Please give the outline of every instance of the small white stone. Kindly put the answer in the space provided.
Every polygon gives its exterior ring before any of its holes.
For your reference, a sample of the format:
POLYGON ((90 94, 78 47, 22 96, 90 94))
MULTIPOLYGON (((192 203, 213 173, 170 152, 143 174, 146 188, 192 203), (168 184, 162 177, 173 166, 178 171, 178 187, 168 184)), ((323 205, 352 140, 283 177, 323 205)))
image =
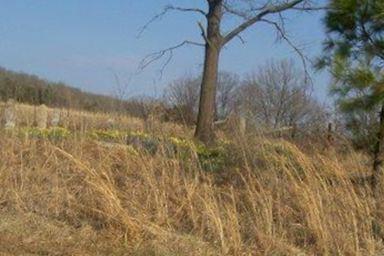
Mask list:
POLYGON ((60 122, 61 112, 59 109, 54 109, 51 120, 51 125, 52 127, 56 127, 58 126, 60 122))
POLYGON ((16 125, 17 116, 16 113, 16 109, 14 100, 10 99, 6 104, 4 112, 5 128, 10 129, 14 128, 16 125))
POLYGON ((37 109, 36 116, 36 123, 38 128, 42 129, 46 129, 47 127, 48 112, 48 108, 43 104, 44 105, 40 105, 37 109))

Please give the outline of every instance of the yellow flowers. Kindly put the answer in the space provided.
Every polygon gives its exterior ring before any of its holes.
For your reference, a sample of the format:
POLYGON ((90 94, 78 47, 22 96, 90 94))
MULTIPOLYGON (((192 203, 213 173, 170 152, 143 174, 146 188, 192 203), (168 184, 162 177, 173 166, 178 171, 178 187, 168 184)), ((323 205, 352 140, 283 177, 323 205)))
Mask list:
POLYGON ((194 148, 195 146, 193 142, 189 140, 181 138, 173 137, 171 137, 170 140, 172 144, 178 147, 189 148, 194 148))
POLYGON ((98 139, 117 140, 127 139, 129 137, 134 137, 136 138, 147 139, 152 137, 150 135, 140 131, 136 131, 130 132, 115 130, 94 130, 88 133, 88 134, 91 138, 98 139))
POLYGON ((147 139, 151 137, 150 135, 140 131, 134 131, 129 133, 128 132, 128 136, 143 138, 143 139, 147 139))
POLYGON ((126 148, 128 153, 133 156, 139 156, 139 154, 137 150, 132 146, 131 145, 127 145, 127 146, 126 148))
MULTIPOLYGON (((117 145, 125 145, 129 153, 134 156, 138 156, 140 151, 142 151, 154 155, 162 145, 169 150, 170 154, 169 157, 174 157, 186 163, 197 158, 202 168, 209 171, 220 171, 225 164, 228 152, 228 146, 230 142, 226 141, 221 141, 214 147, 208 147, 202 144, 195 142, 191 139, 175 137, 168 137, 162 138, 139 131, 100 130, 93 130, 84 134, 90 138, 97 141, 103 141, 107 143, 113 143, 117 145)), ((44 129, 35 128, 35 127, 33 128, 23 128, 18 131, 19 134, 27 138, 48 139, 52 140, 69 138, 73 134, 68 130, 60 127, 44 129)))
POLYGON ((114 140, 120 140, 125 138, 126 134, 126 133, 116 130, 95 130, 88 133, 88 134, 91 138, 95 139, 114 140))
POLYGON ((39 138, 60 139, 68 137, 71 135, 71 132, 64 128, 58 127, 44 129, 40 129, 35 127, 27 127, 29 128, 24 128, 20 129, 19 134, 20 134, 29 138, 31 137, 38 138, 39 138))

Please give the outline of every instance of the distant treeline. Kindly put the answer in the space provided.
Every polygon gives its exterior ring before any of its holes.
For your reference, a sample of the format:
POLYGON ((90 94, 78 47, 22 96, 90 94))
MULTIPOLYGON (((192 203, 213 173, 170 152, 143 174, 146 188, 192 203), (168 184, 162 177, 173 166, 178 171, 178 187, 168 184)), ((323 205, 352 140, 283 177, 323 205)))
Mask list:
POLYGON ((6 101, 9 99, 13 99, 19 102, 37 105, 44 104, 51 107, 60 107, 80 109, 80 110, 109 112, 114 111, 122 111, 137 116, 141 115, 142 102, 138 100, 120 100, 111 96, 107 96, 86 92, 59 82, 51 82, 40 78, 34 75, 11 71, 4 68, 0 67, 0 101, 6 101))

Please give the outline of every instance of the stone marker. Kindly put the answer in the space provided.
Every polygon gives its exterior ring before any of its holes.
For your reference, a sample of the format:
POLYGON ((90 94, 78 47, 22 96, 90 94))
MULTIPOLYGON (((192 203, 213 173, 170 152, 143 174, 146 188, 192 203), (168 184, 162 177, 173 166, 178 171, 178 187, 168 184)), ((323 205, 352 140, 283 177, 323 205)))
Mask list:
POLYGON ((16 121, 17 119, 15 101, 11 99, 9 100, 8 100, 5 107, 4 114, 5 128, 7 129, 11 129, 15 127, 16 125, 16 121))
POLYGON ((113 118, 109 118, 106 123, 107 128, 112 129, 114 129, 116 125, 115 125, 116 123, 114 119, 113 118))
POLYGON ((58 109, 54 109, 51 120, 51 123, 50 123, 52 127, 55 127, 59 126, 61 114, 61 111, 58 109))
POLYGON ((37 109, 36 116, 36 123, 38 128, 42 129, 46 129, 47 127, 48 112, 48 108, 43 104, 44 105, 40 105, 37 109))
POLYGON ((244 136, 246 132, 246 128, 247 122, 246 118, 242 115, 240 115, 239 118, 239 132, 241 136, 244 136))

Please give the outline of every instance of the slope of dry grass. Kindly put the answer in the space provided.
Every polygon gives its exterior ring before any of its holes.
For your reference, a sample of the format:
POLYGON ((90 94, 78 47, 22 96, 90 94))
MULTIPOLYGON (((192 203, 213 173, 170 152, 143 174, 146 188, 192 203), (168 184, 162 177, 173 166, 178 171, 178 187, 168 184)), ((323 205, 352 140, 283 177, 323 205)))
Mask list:
POLYGON ((368 159, 363 155, 350 151, 342 153, 301 150, 296 146, 283 140, 264 139, 259 137, 236 138, 229 142, 225 161, 211 170, 205 170, 197 154, 170 154, 163 143, 153 155, 141 148, 134 152, 123 144, 102 143, 81 133, 74 133, 70 136, 56 140, 20 136, 16 133, 0 131, 0 253, 6 255, 380 255, 382 244, 372 233, 373 203, 368 186, 351 182, 350 175, 365 174, 369 170, 368 159))

